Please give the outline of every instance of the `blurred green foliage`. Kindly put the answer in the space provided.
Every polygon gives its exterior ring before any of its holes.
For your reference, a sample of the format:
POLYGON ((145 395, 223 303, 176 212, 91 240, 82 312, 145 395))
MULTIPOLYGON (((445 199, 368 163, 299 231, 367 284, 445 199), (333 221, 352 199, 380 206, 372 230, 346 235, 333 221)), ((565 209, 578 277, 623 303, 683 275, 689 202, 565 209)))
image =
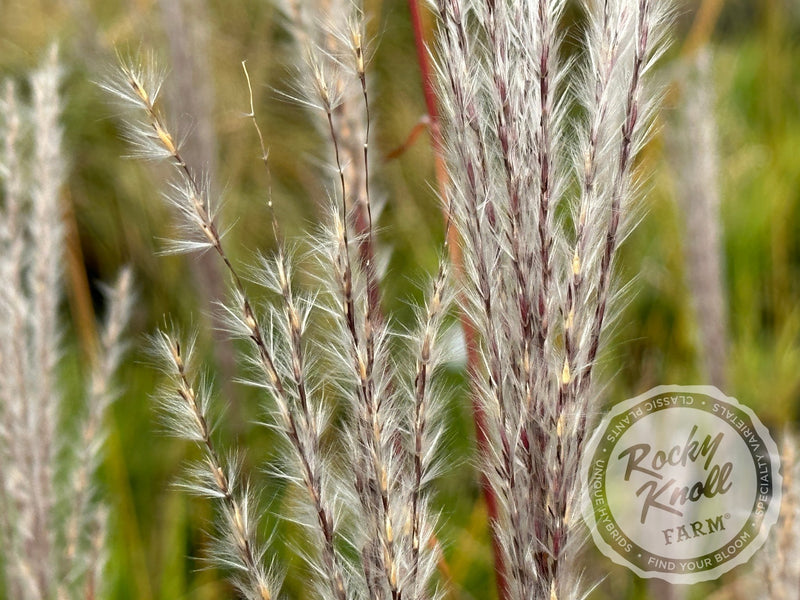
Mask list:
MULTIPOLYGON (((113 410, 103 485, 112 506, 110 572, 114 600, 208 599, 233 597, 221 574, 196 558, 202 554, 213 509, 205 502, 192 500, 170 486, 180 475, 184 459, 195 451, 162 435, 149 398, 159 377, 146 358, 144 337, 167 318, 206 331, 210 322, 190 257, 157 256, 162 239, 170 236, 171 218, 159 197, 164 171, 125 159, 115 110, 94 83, 115 67, 114 49, 155 48, 167 64, 167 37, 158 3, 152 0, 0 0, 0 74, 21 79, 54 40, 60 44, 64 67, 65 123, 70 176, 64 199, 68 219, 74 219, 95 312, 104 312, 96 284, 110 281, 122 263, 134 265, 140 299, 134 319, 130 354, 121 377, 124 394, 113 410)), ((720 147, 724 258, 731 344, 728 393, 751 405, 776 432, 797 419, 800 363, 800 13, 794 0, 737 0, 725 4, 709 43, 714 55, 720 147)), ((229 250, 240 263, 273 244, 264 201, 267 183, 250 122, 242 116, 248 108, 246 83, 238 64, 245 58, 254 83, 256 109, 269 145, 273 192, 284 229, 297 236, 318 220, 326 197, 325 145, 305 111, 281 99, 277 90, 290 90, 295 56, 277 12, 269 3, 208 1, 205 9, 208 44, 197 50, 212 72, 218 161, 217 186, 224 194, 223 220, 233 226, 229 250)), ((661 383, 704 383, 698 371, 696 329, 684 277, 681 219, 674 198, 674 178, 657 137, 644 160, 650 191, 644 221, 626 245, 619 265, 623 278, 637 277, 631 301, 621 316, 612 345, 603 362, 611 381, 601 402, 615 402, 661 383)), ((380 241, 389 258, 385 308, 402 322, 409 317, 418 282, 435 268, 443 230, 428 140, 423 136, 396 160, 381 162, 373 181, 387 203, 380 221, 380 241)), ((449 444, 454 462, 438 488, 452 599, 489 598, 495 595, 486 514, 473 466, 473 425, 463 373, 454 371, 449 444)), ((375 52, 371 65, 378 156, 401 145, 425 111, 405 0, 371 0, 369 4, 375 52)), ((228 448, 248 448, 244 463, 254 479, 265 482, 260 469, 274 452, 265 428, 246 426, 261 417, 257 394, 234 385, 220 435, 228 448)), ((605 576, 592 598, 647 598, 647 585, 588 548, 586 581, 605 576)), ((84 364, 81 325, 65 325, 67 346, 62 364, 66 390, 72 390, 84 364)), ((689 1, 680 7, 675 46, 662 73, 668 78, 699 3, 689 1)), ((295 562, 281 537, 297 534, 283 525, 277 544, 280 564, 295 562)), ((64 302, 64 323, 72 324, 80 301, 64 302)), ((717 584, 692 588, 689 598, 704 598, 717 584)), ((279 491, 270 486, 264 506, 281 501, 279 491)), ((298 598, 299 581, 289 578, 286 590, 298 598)), ((192 124, 180 122, 181 106, 169 107, 186 131, 192 124)), ((570 9, 569 14, 579 28, 580 11, 570 9)), ((72 292, 80 282, 66 281, 72 292)))

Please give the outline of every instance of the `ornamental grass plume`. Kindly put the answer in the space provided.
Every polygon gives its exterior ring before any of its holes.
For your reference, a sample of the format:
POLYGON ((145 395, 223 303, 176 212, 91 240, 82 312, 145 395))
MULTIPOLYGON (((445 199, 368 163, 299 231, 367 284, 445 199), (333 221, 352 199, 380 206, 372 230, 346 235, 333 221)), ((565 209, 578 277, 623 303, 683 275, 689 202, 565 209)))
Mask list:
MULTIPOLYGON (((249 342, 249 352, 241 358, 249 369, 248 383, 263 391, 266 424, 282 438, 281 457, 265 467, 293 487, 284 517, 303 526, 309 543, 296 551, 305 559, 309 574, 308 595, 339 600, 354 598, 423 599, 441 595, 432 579, 438 551, 432 537, 436 516, 429 508, 429 485, 439 468, 437 448, 442 429, 439 412, 448 393, 437 380, 443 367, 440 332, 451 301, 447 266, 443 261, 412 331, 400 330, 380 314, 380 288, 376 266, 361 250, 373 239, 369 183, 369 97, 365 73, 367 61, 362 13, 355 8, 343 26, 323 38, 339 40, 341 55, 307 40, 310 85, 303 88, 302 103, 318 111, 326 132, 336 174, 330 188, 329 218, 302 259, 283 238, 270 198, 277 249, 272 256, 259 256, 256 266, 242 269, 229 258, 206 177, 190 169, 158 103, 163 79, 152 61, 123 61, 118 75, 102 86, 132 110, 126 131, 137 155, 163 160, 175 167, 166 197, 184 219, 181 233, 169 248, 176 252, 213 250, 227 271, 231 299, 222 308, 230 334, 249 342), (359 89, 365 123, 360 141, 363 170, 360 178, 346 176, 344 141, 348 127, 340 110, 344 88, 354 83, 359 89), (261 288, 272 301, 260 307, 251 300, 250 286, 261 288), (301 287, 297 269, 316 278, 316 285, 301 287), (392 353, 396 345, 405 346, 403 357, 392 353), (366 214, 366 229, 362 234, 357 223, 366 214)), ((191 470, 187 488, 216 502, 221 519, 210 556, 233 573, 231 578, 242 597, 264 600, 280 595, 280 571, 267 556, 270 547, 259 539, 259 515, 253 512, 258 491, 216 445, 208 410, 213 390, 192 359, 192 343, 169 331, 156 334, 154 344, 169 379, 159 397, 169 430, 199 444, 205 458, 191 470)), ((253 108, 251 92, 251 113, 265 163, 267 154, 253 108)))
POLYGON ((131 275, 123 270, 115 286, 108 290, 108 310, 97 353, 86 375, 83 401, 74 416, 75 408, 66 404, 58 371, 62 348, 58 312, 61 296, 61 261, 65 247, 59 198, 66 171, 61 145, 59 74, 56 49, 30 78, 31 102, 23 103, 13 82, 5 81, 0 129, 4 143, 0 157, 1 198, 0 213, 0 357, 0 543, 4 549, 2 569, 6 597, 21 600, 79 599, 95 597, 103 592, 108 507, 101 498, 94 480, 101 461, 106 432, 105 412, 118 393, 112 379, 124 353, 123 333, 131 306, 131 275))
POLYGON ((588 20, 583 39, 584 55, 573 60, 563 57, 559 27, 565 4, 562 0, 523 2, 437 0, 440 98, 453 220, 463 239, 463 307, 479 332, 481 363, 472 375, 486 419, 488 450, 482 459, 500 506, 494 528, 504 567, 507 599, 579 597, 579 467, 598 393, 593 377, 609 319, 618 305, 613 273, 618 248, 631 229, 638 190, 633 164, 651 129, 656 97, 648 77, 663 48, 670 3, 653 0, 610 0, 585 2, 588 20), (573 107, 582 115, 576 120, 567 119, 573 107))
MULTIPOLYGON (((501 548, 505 598, 550 600, 582 597, 578 548, 579 464, 597 401, 596 364, 619 294, 613 275, 618 248, 631 229, 638 188, 633 166, 650 130, 656 101, 649 74, 662 49, 670 5, 659 0, 588 1, 584 57, 564 59, 559 30, 564 1, 436 0, 439 25, 436 50, 446 158, 450 177, 447 227, 458 228, 464 265, 456 286, 443 259, 410 331, 402 330, 381 309, 381 273, 374 258, 376 214, 372 194, 369 65, 363 12, 356 4, 331 2, 327 12, 311 15, 308 4, 288 2, 285 10, 307 62, 293 98, 317 115, 333 167, 325 226, 295 246, 284 239, 270 194, 267 198, 277 250, 244 268, 232 262, 219 220, 213 182, 191 167, 159 104, 164 75, 149 57, 122 61, 118 73, 101 85, 127 108, 126 132, 136 155, 173 166, 165 197, 184 220, 169 249, 178 253, 212 251, 226 270, 229 295, 221 307, 229 334, 246 341, 247 382, 261 391, 266 423, 282 440, 278 454, 264 468, 290 485, 282 517, 304 527, 307 542, 296 547, 309 573, 305 597, 329 599, 430 599, 443 595, 435 574, 439 551, 430 485, 441 469, 442 410, 448 395, 439 378, 447 355, 442 330, 456 291, 480 338, 480 362, 471 374, 487 419, 488 450, 480 460, 501 503, 494 527, 501 548)), ((204 457, 191 469, 186 488, 215 502, 220 519, 210 555, 227 570, 242 598, 265 600, 281 596, 281 567, 260 534, 259 487, 240 471, 239 453, 221 451, 210 415, 215 393, 209 377, 193 357, 193 338, 170 330, 154 335, 154 346, 167 379, 159 398, 169 431, 198 445, 204 457)), ((250 113, 265 166, 268 154, 250 92, 250 113)))
POLYGON ((675 112, 674 125, 667 136, 670 157, 675 173, 676 197, 684 219, 684 249, 687 285, 691 293, 698 333, 698 347, 702 373, 716 387, 723 388, 726 381, 727 353, 727 301, 725 290, 722 242, 723 233, 720 213, 719 156, 713 77, 713 57, 708 48, 700 50, 683 65, 680 81, 680 101, 675 112))

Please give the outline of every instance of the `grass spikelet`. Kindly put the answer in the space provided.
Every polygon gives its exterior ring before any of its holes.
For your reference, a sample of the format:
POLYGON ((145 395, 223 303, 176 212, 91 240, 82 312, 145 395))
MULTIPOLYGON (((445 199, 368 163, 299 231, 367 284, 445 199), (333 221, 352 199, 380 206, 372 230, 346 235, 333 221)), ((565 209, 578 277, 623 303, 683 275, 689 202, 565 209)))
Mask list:
POLYGON ((211 547, 213 559, 222 566, 234 570, 232 581, 243 597, 249 600, 270 600, 276 597, 280 585, 263 565, 265 551, 255 538, 255 523, 250 510, 253 499, 246 482, 241 482, 235 461, 224 462, 212 439, 212 428, 208 416, 211 386, 192 374, 194 341, 182 344, 174 333, 160 332, 151 340, 158 361, 167 372, 169 384, 162 389, 159 399, 168 430, 179 437, 195 442, 203 452, 203 460, 191 470, 189 480, 182 485, 191 492, 211 498, 217 502, 222 518, 221 533, 211 547))

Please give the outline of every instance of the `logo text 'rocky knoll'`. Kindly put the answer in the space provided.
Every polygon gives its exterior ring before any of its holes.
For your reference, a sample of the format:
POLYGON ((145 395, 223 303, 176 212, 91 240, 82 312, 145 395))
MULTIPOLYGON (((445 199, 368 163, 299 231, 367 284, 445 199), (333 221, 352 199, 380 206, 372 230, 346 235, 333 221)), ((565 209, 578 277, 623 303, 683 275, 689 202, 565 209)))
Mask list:
POLYGON ((719 433, 712 439, 711 435, 706 435, 702 442, 695 439, 698 428, 694 425, 684 444, 654 451, 650 443, 640 443, 629 446, 619 454, 618 459, 627 459, 624 479, 629 482, 632 472, 637 471, 651 478, 636 490, 636 495, 643 498, 640 522, 645 525, 649 509, 662 510, 682 517, 685 513, 678 508, 689 502, 698 502, 702 497, 711 498, 729 491, 732 485, 729 480, 733 465, 728 461, 721 465, 712 462, 725 434, 719 433), (664 481, 663 469, 667 466, 692 466, 704 458, 703 469, 707 474, 705 481, 697 481, 689 485, 682 485, 674 478, 664 481))

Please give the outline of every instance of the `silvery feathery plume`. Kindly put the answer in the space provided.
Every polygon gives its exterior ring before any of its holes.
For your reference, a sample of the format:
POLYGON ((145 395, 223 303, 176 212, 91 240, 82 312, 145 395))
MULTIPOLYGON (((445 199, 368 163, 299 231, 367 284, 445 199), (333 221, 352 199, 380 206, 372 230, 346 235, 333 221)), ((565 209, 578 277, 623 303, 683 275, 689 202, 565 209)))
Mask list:
POLYGON ((330 347, 337 350, 332 363, 349 367, 341 375, 341 389, 355 422, 345 433, 355 469, 350 475, 358 504, 352 508, 361 527, 353 541, 359 551, 366 595, 373 598, 427 598, 436 555, 431 537, 435 522, 428 510, 426 487, 438 468, 436 461, 440 427, 437 415, 444 393, 435 384, 434 373, 441 367, 440 332, 450 299, 446 265, 441 265, 425 310, 418 315, 418 328, 408 335, 413 353, 413 379, 408 377, 389 351, 394 334, 382 312, 380 301, 380 274, 375 261, 374 221, 376 217, 370 156, 371 110, 366 70, 369 59, 363 10, 356 4, 332 2, 323 13, 317 6, 317 22, 326 24, 321 29, 307 28, 308 13, 296 3, 288 8, 299 31, 298 44, 306 46, 308 85, 300 91, 300 103, 316 110, 328 135, 336 175, 332 191, 331 223, 319 246, 322 271, 330 276, 322 287, 334 292, 332 316, 337 327, 333 330, 330 347))
MULTIPOLYGON (((202 169, 211 181, 216 181, 219 148, 213 119, 215 98, 211 53, 211 23, 206 2, 195 0, 158 0, 161 22, 169 49, 169 61, 174 79, 167 102, 170 106, 180 107, 181 120, 189 124, 186 136, 186 160, 190 168, 202 169)), ((242 425, 241 407, 233 382, 236 366, 231 340, 222 332, 223 326, 213 309, 224 294, 223 270, 213 256, 200 256, 189 265, 196 286, 209 290, 205 296, 202 311, 211 321, 214 339, 213 352, 225 385, 224 393, 229 402, 232 428, 237 431, 242 425)))
POLYGON ((108 510, 93 483, 103 459, 103 449, 107 432, 104 422, 110 405, 121 394, 113 378, 122 363, 127 347, 125 333, 135 297, 133 289, 133 276, 129 267, 120 271, 114 284, 103 289, 107 304, 107 313, 101 328, 95 355, 93 356, 84 394, 86 401, 78 421, 79 443, 72 439, 62 440, 61 444, 67 447, 72 466, 69 470, 63 495, 69 499, 64 534, 65 581, 59 586, 58 598, 85 597, 89 589, 96 598, 104 596, 108 510))
MULTIPOLYGON (((208 188, 185 164, 180 146, 157 105, 163 79, 151 61, 123 62, 119 74, 102 86, 135 111, 125 130, 138 155, 171 162, 175 173, 167 198, 185 219, 178 240, 170 247, 177 252, 213 249, 229 273, 231 299, 223 308, 229 332, 250 342, 250 352, 242 359, 249 368, 248 383, 265 391, 269 426, 283 438, 281 459, 266 469, 291 484, 291 503, 283 517, 303 526, 311 545, 299 549, 310 573, 309 593, 314 597, 338 600, 362 598, 431 598, 438 594, 432 585, 436 556, 431 539, 435 520, 430 511, 428 485, 438 470, 436 447, 442 430, 438 414, 444 392, 436 377, 442 366, 440 330, 450 302, 447 268, 442 264, 414 330, 402 334, 411 359, 397 360, 389 352, 397 335, 380 312, 378 274, 362 249, 363 240, 372 240, 369 182, 369 96, 366 83, 363 21, 357 9, 337 37, 350 51, 334 63, 314 50, 309 52, 310 83, 300 101, 320 111, 336 173, 330 185, 329 221, 311 241, 307 271, 318 283, 310 289, 301 287, 295 274, 304 264, 283 238, 269 198, 277 249, 273 256, 260 257, 255 267, 242 271, 228 258, 208 188), (361 178, 347 177, 342 143, 344 127, 337 110, 349 77, 361 91, 364 117, 361 178), (248 293, 248 282, 267 291, 271 301, 262 307, 254 306, 248 293), (366 204, 366 229, 359 233, 353 199, 361 194, 366 204), (335 410, 343 413, 336 436, 325 436, 335 410), (317 332, 314 321, 327 323, 327 332, 317 332)), ((208 395, 193 381, 183 345, 169 333, 155 337, 162 361, 172 378, 162 401, 171 431, 200 443, 208 458, 194 473, 190 488, 216 499, 224 516, 220 539, 210 550, 222 563, 235 568, 237 587, 244 597, 267 599, 278 594, 279 584, 256 537, 258 515, 249 512, 250 526, 240 526, 234 517, 247 495, 218 476, 224 458, 215 450, 207 417, 208 395)), ((265 164, 267 154, 250 93, 250 117, 254 123, 265 164)))
POLYGON ((724 289, 721 221, 720 217, 719 158, 713 87, 712 57, 708 49, 698 52, 683 69, 680 84, 681 96, 672 135, 668 136, 671 162, 679 176, 675 178, 678 201, 684 217, 684 249, 688 286, 691 292, 699 336, 699 351, 703 373, 717 387, 724 388, 726 377, 727 341, 727 307, 724 289))
POLYGON ((93 480, 101 459, 105 435, 104 414, 116 394, 112 381, 124 347, 121 336, 130 308, 130 275, 125 271, 109 295, 109 311, 98 354, 89 371, 78 440, 59 426, 62 397, 57 372, 60 349, 59 303, 61 298, 61 257, 65 251, 59 196, 66 172, 61 147, 59 69, 55 47, 39 70, 32 74, 30 105, 22 104, 11 81, 4 86, 2 131, 4 142, 0 163, 3 202, 0 211, 0 278, 4 282, 0 296, 0 503, 6 591, 8 596, 21 599, 80 598, 102 591, 107 508, 99 499, 93 480))
MULTIPOLYGON (((6 423, 14 422, 5 444, 12 460, 4 461, 7 472, 4 476, 14 521, 22 538, 16 541, 22 551, 12 568, 19 573, 22 593, 45 595, 52 583, 49 571, 52 565, 55 539, 49 518, 55 508, 54 471, 57 448, 55 438, 59 391, 54 385, 60 332, 57 323, 57 308, 60 295, 60 256, 63 246, 59 195, 64 173, 61 145, 59 82, 59 68, 54 52, 47 63, 30 77, 32 93, 29 117, 24 124, 34 141, 35 147, 31 157, 17 156, 9 160, 15 173, 9 173, 12 192, 8 194, 6 210, 17 213, 12 219, 14 229, 8 232, 12 246, 9 258, 19 262, 5 267, 13 274, 8 287, 4 286, 4 309, 8 311, 7 326, 13 328, 13 341, 7 338, 3 363, 13 363, 15 393, 6 393, 6 423)), ((13 91, 9 91, 8 101, 14 105, 13 91)), ((14 116, 10 116, 10 126, 14 128, 14 116)), ((10 154, 20 149, 9 148, 10 154)))
MULTIPOLYGON (((215 447, 208 412, 212 394, 210 385, 197 374, 192 359, 193 341, 183 339, 176 333, 169 331, 155 335, 152 346, 169 380, 160 393, 160 404, 169 430, 177 436, 197 443, 204 452, 204 458, 192 471, 186 485, 192 492, 215 500, 222 518, 217 542, 212 545, 212 557, 216 562, 233 570, 232 581, 244 598, 262 600, 276 597, 278 584, 276 578, 263 562, 265 552, 256 536, 258 518, 249 510, 254 497, 246 481, 240 477, 235 460, 227 460, 215 447)), ((258 351, 258 363, 270 383, 279 382, 274 360, 237 272, 225 253, 215 219, 214 206, 210 203, 207 184, 196 177, 184 160, 175 137, 171 133, 158 106, 164 76, 149 56, 139 63, 121 63, 119 74, 100 85, 125 106, 136 111, 127 123, 126 134, 137 156, 153 160, 168 160, 175 166, 176 175, 166 196, 181 218, 181 234, 171 247, 173 252, 188 252, 213 248, 222 258, 232 277, 237 302, 234 313, 249 333, 258 351)))
POLYGON ((433 3, 439 17, 438 70, 454 221, 463 240, 465 309, 481 335, 482 370, 474 374, 487 420, 490 448, 483 460, 501 506, 496 528, 509 598, 570 598, 579 596, 579 569, 575 561, 579 464, 595 389, 591 377, 616 296, 612 276, 617 249, 631 227, 631 204, 637 195, 632 163, 648 136, 654 103, 647 76, 660 52, 667 19, 667 3, 654 0, 614 0, 585 2, 588 19, 584 35, 584 56, 575 63, 562 58, 559 30, 563 1, 437 0, 433 3), (570 132, 566 114, 573 94, 583 115, 570 132))
MULTIPOLYGON (((337 100, 334 109, 342 167, 350 194, 347 200, 352 209, 353 226, 356 232, 363 235, 370 226, 370 221, 378 216, 381 206, 369 192, 369 148, 364 147, 364 142, 370 143, 370 126, 369 103, 364 101, 368 82, 365 76, 365 66, 369 60, 364 31, 364 17, 359 5, 348 0, 316 0, 310 1, 280 0, 276 3, 281 9, 301 60, 295 65, 300 86, 298 98, 304 104, 310 99, 301 86, 313 88, 317 77, 316 69, 321 68, 333 75, 331 81, 335 86, 333 93, 337 100), (356 41, 352 35, 361 36, 356 41)), ((370 237, 361 235, 358 248, 362 262, 372 259, 374 249, 370 237)), ((329 135, 327 123, 315 117, 314 121, 325 138, 329 135)), ((310 107, 313 114, 317 103, 313 100, 310 107)))
POLYGON ((242 478, 236 458, 226 458, 218 451, 212 438, 213 423, 209 420, 209 407, 213 393, 209 382, 194 370, 194 339, 182 340, 176 332, 159 332, 153 339, 152 346, 160 365, 168 376, 169 383, 162 388, 159 400, 169 430, 177 436, 194 442, 203 450, 203 458, 192 468, 184 486, 195 494, 213 499, 218 504, 223 524, 213 546, 213 558, 221 565, 228 567, 233 571, 232 582, 243 598, 250 600, 271 600, 278 584, 275 577, 265 566, 263 561, 265 549, 256 539, 257 518, 252 512, 256 501, 247 484, 242 478))
MULTIPOLYGON (((698 341, 697 348, 700 374, 719 389, 725 389, 727 362, 727 299, 725 291, 719 180, 719 156, 712 62, 712 55, 707 47, 694 53, 680 65, 675 83, 679 99, 670 127, 665 131, 669 158, 675 173, 680 175, 674 177, 677 205, 683 216, 683 250, 687 282, 696 324, 698 341)), ((680 588, 652 579, 651 587, 660 586, 660 597, 676 600, 685 597, 680 588)))

